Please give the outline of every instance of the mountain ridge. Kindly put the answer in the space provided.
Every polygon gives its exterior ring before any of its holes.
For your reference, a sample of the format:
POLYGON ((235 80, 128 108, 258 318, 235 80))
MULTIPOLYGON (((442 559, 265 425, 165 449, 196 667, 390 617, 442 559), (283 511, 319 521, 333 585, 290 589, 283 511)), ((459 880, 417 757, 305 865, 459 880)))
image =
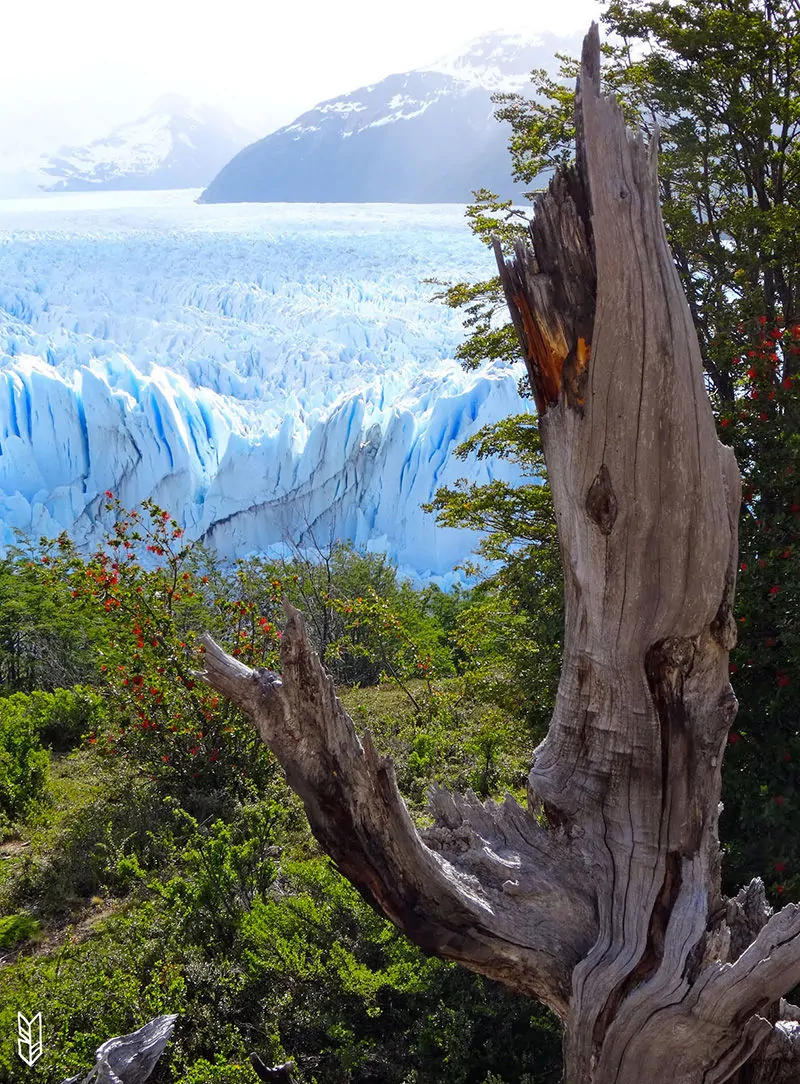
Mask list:
POLYGON ((149 190, 203 187, 222 165, 246 143, 250 136, 238 127, 221 111, 208 106, 194 106, 179 94, 162 95, 145 115, 115 127, 109 135, 80 146, 63 147, 55 154, 45 159, 39 168, 45 179, 41 186, 47 191, 149 190))
POLYGON ((201 194, 200 202, 468 202, 474 189, 487 187, 505 197, 521 195, 522 189, 511 181, 507 151, 508 131, 495 120, 491 93, 523 90, 534 67, 552 67, 554 51, 577 43, 547 34, 535 38, 518 32, 494 32, 473 40, 463 49, 425 67, 396 74, 317 104, 290 123, 239 151, 201 194))

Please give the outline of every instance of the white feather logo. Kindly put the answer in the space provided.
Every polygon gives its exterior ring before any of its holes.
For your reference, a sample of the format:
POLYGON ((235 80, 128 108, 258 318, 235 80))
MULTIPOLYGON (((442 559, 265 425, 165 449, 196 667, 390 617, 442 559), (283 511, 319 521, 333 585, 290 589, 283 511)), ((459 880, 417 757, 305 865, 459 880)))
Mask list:
POLYGON ((21 1012, 18 1012, 18 1051, 20 1058, 31 1068, 42 1054, 42 1022, 41 1011, 29 1021, 21 1012))

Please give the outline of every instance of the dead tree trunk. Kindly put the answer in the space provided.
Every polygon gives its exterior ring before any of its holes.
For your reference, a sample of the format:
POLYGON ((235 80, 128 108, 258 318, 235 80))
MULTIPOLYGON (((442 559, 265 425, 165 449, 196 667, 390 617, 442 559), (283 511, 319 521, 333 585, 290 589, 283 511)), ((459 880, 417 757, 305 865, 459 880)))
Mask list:
POLYGON ((513 260, 497 260, 534 391, 557 516, 566 584, 565 650, 558 698, 548 737, 536 751, 526 811, 510 798, 500 805, 438 791, 432 798, 435 826, 417 833, 396 788, 392 765, 376 754, 368 733, 361 744, 307 641, 299 615, 288 607, 280 676, 248 670, 207 641, 207 680, 249 714, 283 765, 322 846, 367 898, 421 946, 548 1003, 564 1020, 566 1084, 724 1084, 783 1084, 800 1079, 800 1028, 780 998, 800 980, 800 907, 791 904, 772 916, 757 881, 732 901, 721 898, 718 823, 722 755, 737 705, 728 681, 728 652, 736 637, 731 609, 736 571, 739 476, 732 452, 717 441, 695 333, 665 237, 658 204, 655 149, 626 130, 616 102, 600 95, 598 33, 594 26, 585 40, 577 104, 577 165, 558 174, 537 206, 529 245, 518 244, 513 260))

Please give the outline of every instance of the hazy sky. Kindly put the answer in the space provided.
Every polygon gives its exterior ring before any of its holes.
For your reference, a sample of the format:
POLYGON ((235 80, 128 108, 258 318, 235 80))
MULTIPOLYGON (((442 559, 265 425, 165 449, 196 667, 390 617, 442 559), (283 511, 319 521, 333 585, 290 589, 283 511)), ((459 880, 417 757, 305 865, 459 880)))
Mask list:
POLYGON ((104 136, 113 125, 142 115, 160 94, 175 93, 224 108, 257 135, 262 135, 320 100, 430 62, 489 29, 526 27, 561 35, 585 30, 602 9, 596 0, 504 0, 502 6, 486 0, 332 0, 76 0, 5 0, 0 20, 3 45, 0 82, 0 153, 45 149, 104 136))

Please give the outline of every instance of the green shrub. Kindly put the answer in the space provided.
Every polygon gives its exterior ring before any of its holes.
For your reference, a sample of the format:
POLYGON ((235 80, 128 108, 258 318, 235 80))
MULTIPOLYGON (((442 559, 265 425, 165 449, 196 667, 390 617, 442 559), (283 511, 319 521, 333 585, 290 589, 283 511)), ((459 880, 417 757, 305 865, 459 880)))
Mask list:
POLYGON ((0 949, 11 948, 23 941, 34 938, 40 930, 40 924, 28 914, 21 913, 0 918, 0 949))
POLYGON ((133 773, 120 770, 117 777, 104 779, 104 791, 86 804, 74 809, 29 849, 14 874, 2 887, 0 905, 10 909, 35 907, 37 914, 51 917, 64 915, 76 906, 83 906, 91 895, 124 895, 150 871, 168 861, 172 852, 172 832, 163 803, 153 784, 137 780, 133 773))
POLYGON ((174 1084, 258 1084, 259 1079, 249 1061, 233 1062, 218 1060, 213 1063, 201 1058, 183 1075, 174 1084))
POLYGON ((99 693, 85 686, 76 686, 70 689, 57 689, 52 692, 37 690, 31 693, 16 693, 0 701, 5 710, 27 715, 35 727, 43 744, 61 752, 75 747, 88 732, 100 726, 105 716, 105 708, 103 700, 99 693))
MULTIPOLYGON (((43 1055, 30 1077, 54 1084, 79 1072, 81 1080, 94 1063, 96 1047, 111 1037, 129 1033, 161 1013, 184 1011, 184 986, 179 967, 165 957, 166 931, 157 911, 146 906, 134 914, 118 914, 104 923, 88 928, 74 927, 66 932, 57 951, 50 955, 26 955, 4 967, 0 991, 0 1035, 9 1036, 16 1034, 18 1010, 29 1016, 43 1012, 45 1039, 43 1055)), ((0 1084, 18 1084, 23 1077, 15 1044, 3 1041, 0 1045, 0 1084)), ((154 1075, 153 1084, 166 1079, 154 1075)))
POLYGON ((36 802, 42 798, 46 788, 49 770, 49 756, 40 743, 38 730, 35 721, 27 710, 27 705, 17 702, 17 697, 0 699, 0 820, 19 818, 36 802))

